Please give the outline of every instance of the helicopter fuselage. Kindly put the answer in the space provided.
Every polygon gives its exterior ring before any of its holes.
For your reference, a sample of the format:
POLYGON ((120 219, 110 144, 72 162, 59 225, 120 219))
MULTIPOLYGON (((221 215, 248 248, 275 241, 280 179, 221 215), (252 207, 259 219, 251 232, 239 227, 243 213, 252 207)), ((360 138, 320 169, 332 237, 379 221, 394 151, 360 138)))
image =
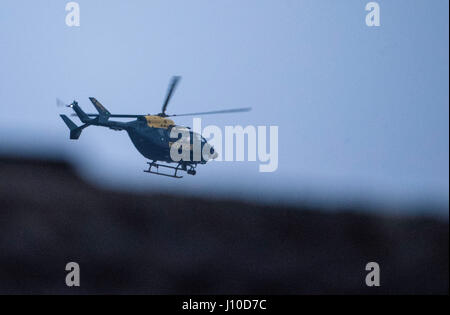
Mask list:
POLYGON ((199 135, 189 130, 190 128, 178 126, 170 119, 158 116, 149 115, 147 116, 142 116, 135 120, 130 122, 108 121, 104 122, 96 121, 90 124, 108 127, 115 130, 125 130, 129 136, 136 149, 146 158, 155 161, 161 161, 169 163, 174 163, 171 154, 171 146, 179 140, 178 133, 176 133, 178 138, 171 138, 172 129, 177 127, 179 131, 183 129, 189 133, 190 137, 190 161, 183 161, 183 164, 204 164, 210 159, 214 158, 214 148, 208 144, 206 140, 199 135), (194 161, 193 156, 193 138, 200 137, 201 150, 203 151, 204 146, 209 146, 212 158, 202 157, 200 161, 194 161))

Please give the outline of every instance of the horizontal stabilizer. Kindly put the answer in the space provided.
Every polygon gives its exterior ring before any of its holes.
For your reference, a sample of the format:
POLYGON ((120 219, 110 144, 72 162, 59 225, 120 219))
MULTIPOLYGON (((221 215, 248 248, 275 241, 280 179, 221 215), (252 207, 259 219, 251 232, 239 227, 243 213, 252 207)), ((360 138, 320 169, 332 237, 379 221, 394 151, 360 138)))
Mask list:
POLYGON ((77 128, 79 127, 71 120, 65 115, 60 115, 60 116, 63 120, 67 126, 71 131, 76 129, 77 128))
POLYGON ((65 115, 60 115, 60 116, 70 130, 70 139, 75 140, 79 139, 79 138, 81 134, 82 130, 88 126, 88 124, 78 127, 76 124, 65 115))

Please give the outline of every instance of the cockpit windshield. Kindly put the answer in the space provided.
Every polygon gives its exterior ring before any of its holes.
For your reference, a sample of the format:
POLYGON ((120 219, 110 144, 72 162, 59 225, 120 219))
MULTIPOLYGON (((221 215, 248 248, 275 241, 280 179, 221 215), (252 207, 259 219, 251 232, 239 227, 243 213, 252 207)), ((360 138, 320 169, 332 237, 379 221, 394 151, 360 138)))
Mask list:
POLYGON ((206 142, 205 138, 204 138, 198 133, 192 132, 191 137, 192 135, 193 140, 202 142, 206 142))
POLYGON ((181 140, 181 142, 187 142, 189 138, 189 143, 193 143, 193 141, 198 141, 202 143, 206 143, 206 139, 203 137, 198 133, 192 131, 188 128, 180 126, 176 126, 171 129, 171 138, 181 140))

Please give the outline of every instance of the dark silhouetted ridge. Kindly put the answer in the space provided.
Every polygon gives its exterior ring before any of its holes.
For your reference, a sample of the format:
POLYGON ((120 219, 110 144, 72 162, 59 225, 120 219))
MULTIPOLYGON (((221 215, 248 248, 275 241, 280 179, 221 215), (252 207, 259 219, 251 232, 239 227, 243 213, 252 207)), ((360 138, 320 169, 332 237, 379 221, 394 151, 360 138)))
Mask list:
POLYGON ((146 195, 102 190, 84 182, 69 165, 64 162, 0 157, 0 293, 139 293, 162 294, 240 294, 403 293, 448 294, 448 221, 422 217, 391 217, 370 215, 357 209, 329 212, 307 207, 285 207, 267 206, 234 201, 211 200, 170 195, 146 195), (65 284, 65 264, 71 261, 79 262, 81 269, 81 288, 67 288, 65 284), (368 288, 365 284, 365 265, 372 260, 378 262, 381 268, 381 288, 368 288))

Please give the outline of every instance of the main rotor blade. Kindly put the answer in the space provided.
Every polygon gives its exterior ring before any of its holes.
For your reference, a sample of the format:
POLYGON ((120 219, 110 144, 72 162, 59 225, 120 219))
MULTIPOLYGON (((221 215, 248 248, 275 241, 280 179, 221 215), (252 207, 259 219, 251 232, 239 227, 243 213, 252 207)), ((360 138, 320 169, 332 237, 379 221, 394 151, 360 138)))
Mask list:
MULTIPOLYGON (((115 118, 136 118, 146 116, 148 115, 144 115, 126 114, 112 114, 108 117, 115 118)), ((86 115, 90 117, 97 117, 100 115, 98 114, 87 113, 86 115)), ((72 116, 77 116, 76 114, 72 114, 72 116)))
POLYGON ((179 114, 169 115, 166 117, 171 117, 190 116, 195 116, 215 114, 238 113, 236 112, 247 112, 251 111, 252 108, 250 107, 246 107, 248 108, 242 108, 223 110, 215 111, 203 112, 193 113, 183 114, 179 114))
POLYGON ((168 104, 175 90, 177 85, 181 78, 180 76, 173 76, 172 79, 168 89, 166 98, 164 104, 163 102, 162 110, 161 114, 165 114, 168 104))
POLYGON ((147 116, 145 115, 129 114, 112 114, 108 117, 119 118, 136 118, 144 116, 147 116))
MULTIPOLYGON (((168 115, 164 117, 172 117, 191 116, 195 116, 217 114, 224 114, 231 113, 244 112, 248 112, 252 110, 251 106, 250 107, 242 108, 223 110, 204 112, 190 113, 184 114, 180 114, 168 115)), ((135 114, 112 114, 108 117, 115 118, 136 118, 146 116, 150 115, 148 114, 141 114, 143 115, 135 114)), ((97 117, 100 115, 91 113, 87 113, 88 116, 93 117, 97 117)), ((76 116, 76 114, 72 114, 71 116, 76 116)))

